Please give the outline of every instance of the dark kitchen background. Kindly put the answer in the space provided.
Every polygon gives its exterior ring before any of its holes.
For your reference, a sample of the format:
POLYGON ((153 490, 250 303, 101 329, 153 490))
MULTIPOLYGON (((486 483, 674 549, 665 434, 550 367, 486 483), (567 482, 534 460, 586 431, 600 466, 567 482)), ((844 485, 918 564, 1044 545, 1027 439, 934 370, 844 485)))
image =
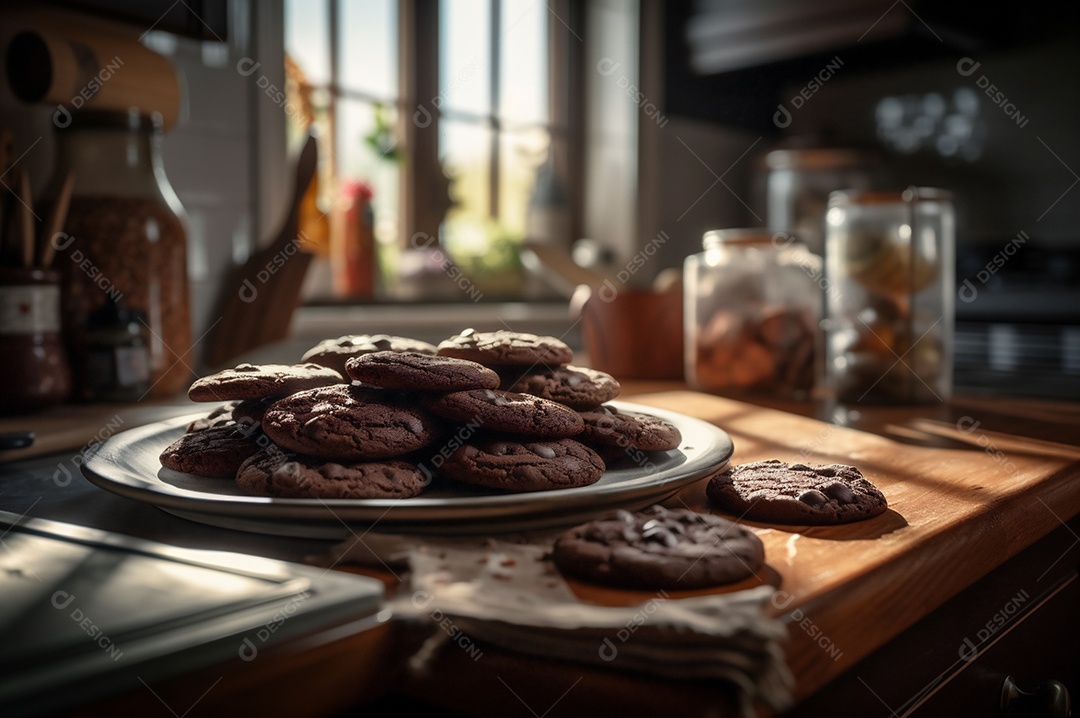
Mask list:
MULTIPOLYGON (((213 324, 214 296, 232 266, 244 261, 281 221, 289 190, 290 112, 266 87, 287 88, 286 52, 315 86, 314 102, 338 103, 334 132, 403 160, 396 168, 383 162, 371 173, 391 173, 373 199, 380 249, 396 248, 399 276, 416 248, 415 236, 433 221, 422 215, 447 189, 427 186, 416 158, 430 156, 472 178, 463 150, 470 142, 499 148, 483 153, 482 189, 454 188, 456 204, 433 231, 476 266, 515 280, 437 294, 407 283, 355 295, 327 294, 328 270, 315 261, 291 327, 300 344, 342 332, 361 317, 374 332, 385 326, 422 335, 426 320, 436 336, 448 325, 483 324, 511 305, 518 318, 539 330, 565 330, 565 299, 526 272, 498 263, 527 233, 524 216, 542 200, 561 213, 555 240, 565 250, 588 237, 589 256, 621 268, 661 232, 667 238, 638 278, 647 282, 700 250, 703 232, 723 227, 765 226, 776 220, 769 182, 787 176, 789 195, 802 187, 841 189, 853 177, 876 187, 937 186, 955 192, 957 213, 956 389, 1080 398, 1080 141, 1074 128, 1080 105, 1080 12, 1075 4, 1043 0, 1000 7, 907 0, 788 0, 578 1, 541 4, 542 43, 498 49, 504 58, 535 51, 543 56, 545 100, 535 135, 513 136, 507 119, 443 106, 441 144, 426 155, 415 112, 478 72, 465 55, 454 75, 432 39, 454 33, 431 18, 475 11, 492 25, 520 8, 508 0, 352 3, 339 0, 156 2, 89 0, 46 4, 61 12, 124 25, 176 65, 185 97, 176 126, 165 137, 164 166, 189 216, 188 259, 195 338, 213 324), (355 60, 386 39, 390 70, 355 60), (407 73, 403 57, 442 68, 442 74, 407 73), (510 146, 527 148, 526 173, 506 161, 510 146), (473 242, 474 212, 499 221, 473 242), (378 72, 389 72, 387 104, 372 79, 378 72)), ((0 88, 0 117, 41 187, 52 164, 51 108, 27 105, 0 88)), ((319 176, 342 178, 353 157, 343 141, 319 176)), ((813 214, 812 197, 789 197, 798 211, 813 214)))

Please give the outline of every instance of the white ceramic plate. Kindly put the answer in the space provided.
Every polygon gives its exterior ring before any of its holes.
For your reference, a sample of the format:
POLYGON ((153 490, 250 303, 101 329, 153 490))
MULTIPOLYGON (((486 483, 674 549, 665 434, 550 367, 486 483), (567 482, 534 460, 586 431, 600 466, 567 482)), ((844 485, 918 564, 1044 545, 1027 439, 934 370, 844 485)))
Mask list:
POLYGON ((240 493, 232 480, 200 477, 173 471, 160 466, 159 454, 182 434, 194 416, 180 417, 117 433, 96 447, 82 466, 83 473, 93 484, 119 495, 152 504, 183 518, 222 527, 276 535, 337 539, 347 537, 353 529, 408 533, 476 534, 528 530, 572 525, 617 508, 632 510, 666 499, 682 487, 724 469, 733 453, 733 442, 726 432, 711 424, 689 416, 650 407, 615 401, 610 403, 620 409, 654 414, 678 426, 683 438, 680 449, 627 458, 610 468, 596 484, 578 488, 519 493, 501 492, 436 480, 422 495, 407 499, 283 499, 250 496, 240 493))

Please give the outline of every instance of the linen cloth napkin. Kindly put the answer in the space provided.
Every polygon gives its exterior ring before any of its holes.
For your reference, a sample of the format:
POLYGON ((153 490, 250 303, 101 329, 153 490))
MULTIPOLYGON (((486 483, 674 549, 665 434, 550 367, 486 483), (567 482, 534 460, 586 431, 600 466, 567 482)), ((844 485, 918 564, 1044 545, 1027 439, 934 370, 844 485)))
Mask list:
POLYGON ((764 607, 775 590, 768 585, 737 592, 676 599, 661 591, 639 605, 622 607, 599 606, 581 602, 563 579, 549 557, 557 533, 503 538, 434 538, 368 533, 362 539, 346 541, 312 562, 334 565, 351 563, 390 569, 403 581, 384 608, 398 619, 442 624, 414 660, 414 668, 422 669, 425 656, 433 654, 439 644, 452 641, 467 649, 479 642, 547 659, 577 662, 677 680, 728 681, 737 687, 746 716, 752 716, 754 703, 763 702, 780 712, 790 705, 792 678, 784 663, 780 642, 786 635, 784 624, 765 615, 764 607))

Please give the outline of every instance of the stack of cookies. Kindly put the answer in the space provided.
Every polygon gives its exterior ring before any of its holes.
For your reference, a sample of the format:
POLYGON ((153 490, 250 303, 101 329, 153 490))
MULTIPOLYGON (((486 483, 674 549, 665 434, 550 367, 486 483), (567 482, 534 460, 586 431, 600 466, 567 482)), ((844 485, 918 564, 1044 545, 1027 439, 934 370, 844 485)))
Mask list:
POLYGON ((404 337, 357 335, 320 342, 295 365, 243 365, 195 381, 188 394, 193 400, 224 402, 163 452, 160 459, 167 468, 205 476, 234 477, 240 489, 250 494, 292 498, 408 498, 420 494, 433 477, 507 491, 538 491, 586 486, 599 480, 610 463, 631 460, 647 468, 650 453, 678 448, 681 438, 676 427, 654 416, 620 410, 608 403, 618 395, 621 387, 609 374, 571 365, 574 352, 557 338, 507 331, 482 333, 467 329, 436 346, 404 337))

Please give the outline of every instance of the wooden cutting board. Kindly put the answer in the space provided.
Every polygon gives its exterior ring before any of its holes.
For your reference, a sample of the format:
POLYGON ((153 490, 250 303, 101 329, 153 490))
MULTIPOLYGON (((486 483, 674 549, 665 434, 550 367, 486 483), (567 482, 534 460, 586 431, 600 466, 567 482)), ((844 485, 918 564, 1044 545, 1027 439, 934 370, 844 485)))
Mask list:
MULTIPOLYGON (((630 385, 622 396, 634 402, 689 414, 717 424, 731 435, 736 446, 732 464, 768 459, 816 464, 854 464, 883 491, 890 505, 887 513, 864 522, 832 527, 786 527, 749 522, 765 544, 768 569, 763 578, 780 589, 771 611, 777 616, 800 610, 804 627, 792 626, 786 654, 796 681, 796 699, 805 697, 1005 561, 1080 512, 1080 405, 1013 400, 959 399, 948 406, 892 409, 860 408, 852 426, 838 426, 805 415, 814 409, 806 405, 785 406, 783 411, 685 390, 636 394, 630 385)), ((640 602, 652 596, 602 590, 575 583, 582 597, 601 602, 640 602)), ((668 505, 711 511, 701 482, 686 489, 668 505)))
POLYGON ((36 435, 33 444, 25 449, 0 451, 0 464, 54 453, 78 453, 118 432, 138 426, 187 414, 192 414, 207 410, 205 405, 200 405, 183 398, 169 401, 122 404, 80 404, 62 405, 42 412, 20 416, 0 418, 0 433, 31 431, 36 435))

